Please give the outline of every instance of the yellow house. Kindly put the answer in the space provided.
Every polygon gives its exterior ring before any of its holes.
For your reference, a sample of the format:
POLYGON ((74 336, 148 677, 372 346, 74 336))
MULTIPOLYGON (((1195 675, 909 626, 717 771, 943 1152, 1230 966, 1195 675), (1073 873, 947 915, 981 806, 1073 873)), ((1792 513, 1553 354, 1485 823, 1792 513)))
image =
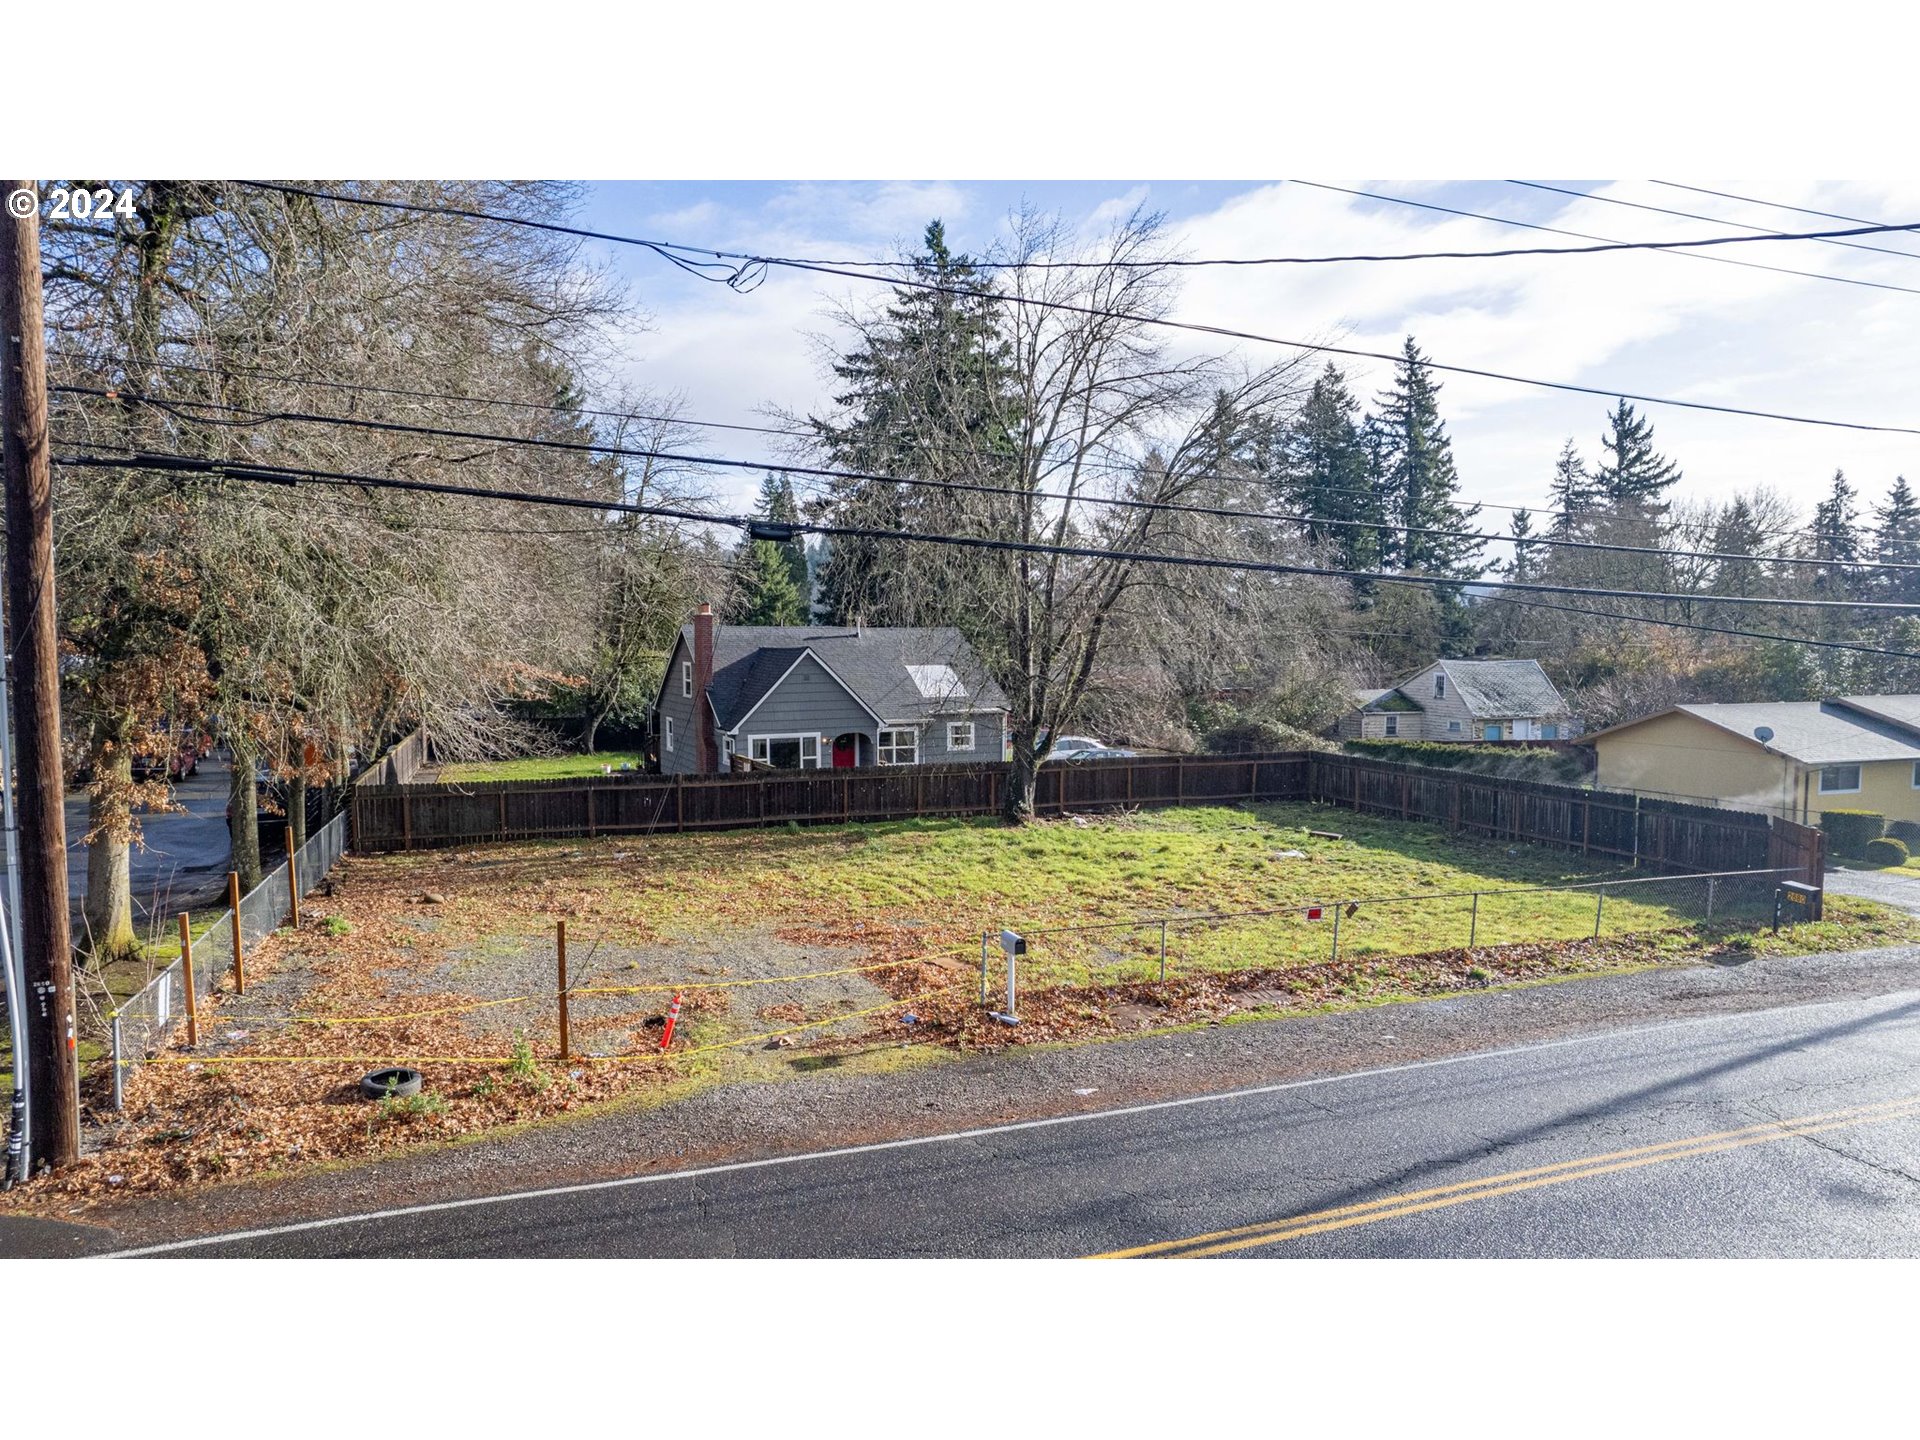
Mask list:
POLYGON ((1847 697, 1828 701, 1682 705, 1656 715, 1610 727, 1588 737, 1598 753, 1596 786, 1771 813, 1813 825, 1827 808, 1874 811, 1892 819, 1920 821, 1920 695, 1847 697))

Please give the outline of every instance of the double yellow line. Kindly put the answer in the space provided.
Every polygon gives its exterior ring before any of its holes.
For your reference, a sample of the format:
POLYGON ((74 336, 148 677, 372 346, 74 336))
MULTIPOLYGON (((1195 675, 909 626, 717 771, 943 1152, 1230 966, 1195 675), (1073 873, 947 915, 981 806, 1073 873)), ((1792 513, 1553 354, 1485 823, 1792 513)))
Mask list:
POLYGON ((1107 1252, 1091 1258, 1173 1257, 1186 1258, 1226 1254, 1558 1184, 1837 1129, 1889 1121, 1920 1114, 1920 1095, 1797 1118, 1780 1120, 1530 1168, 1241 1227, 1107 1252))

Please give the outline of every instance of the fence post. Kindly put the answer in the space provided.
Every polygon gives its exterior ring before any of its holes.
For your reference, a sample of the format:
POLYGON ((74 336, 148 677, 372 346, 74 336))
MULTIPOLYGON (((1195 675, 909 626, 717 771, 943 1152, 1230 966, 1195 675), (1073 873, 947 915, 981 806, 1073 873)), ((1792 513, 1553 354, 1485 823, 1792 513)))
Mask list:
POLYGON ((1163 919, 1159 927, 1160 971, 1159 978, 1163 984, 1167 977, 1167 922, 1163 919))
POLYGON ((124 1068, 122 1026, 117 1010, 111 1020, 112 1068, 112 1108, 117 1112, 123 1108, 123 1086, 124 1068))
POLYGON ((560 1056, 563 1061, 570 1059, 569 1004, 567 970, 566 925, 565 918, 556 921, 557 993, 560 1056))
POLYGON ((1480 896, 1480 892, 1474 892, 1472 896, 1472 903, 1470 917, 1470 924, 1469 949, 1473 949, 1477 940, 1477 917, 1478 903, 1480 896))
POLYGON ((403 832, 403 848, 410 850, 412 846, 411 838, 412 834, 411 817, 411 797, 403 790, 401 795, 403 832))
POLYGON ((982 1006, 988 1005, 989 969, 989 954, 990 932, 983 931, 981 938, 980 1000, 982 1006))
POLYGON ((1594 928, 1594 938, 1598 938, 1601 932, 1601 925, 1604 900, 1604 887, 1597 892, 1594 928))
POLYGON ((239 877, 237 871, 230 871, 228 877, 228 895, 230 907, 233 950, 235 990, 236 995, 244 995, 243 932, 240 905, 239 877))
POLYGON ((1334 922, 1332 936, 1332 961, 1336 963, 1338 959, 1342 909, 1342 905, 1336 903, 1334 907, 1334 922))
POLYGON ((1706 918, 1709 923, 1712 921, 1715 907, 1715 895, 1716 881, 1715 877, 1709 877, 1707 883, 1707 895, 1706 918))
POLYGON ((300 905, 301 891, 298 879, 297 860, 291 824, 285 829, 285 839, 291 907, 291 924, 297 930, 300 924, 300 905))
POLYGON ((192 952, 192 940, 188 913, 182 912, 178 918, 179 925, 189 1048, 198 1046, 197 1011, 194 983, 192 952))

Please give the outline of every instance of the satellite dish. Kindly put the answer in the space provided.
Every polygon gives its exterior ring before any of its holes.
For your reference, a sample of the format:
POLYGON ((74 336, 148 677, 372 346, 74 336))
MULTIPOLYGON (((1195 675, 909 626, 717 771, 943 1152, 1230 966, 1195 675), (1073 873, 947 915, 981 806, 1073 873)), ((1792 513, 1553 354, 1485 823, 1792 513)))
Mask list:
POLYGON ((1774 739, 1774 730, 1768 726, 1762 725, 1755 728, 1754 733, 1755 738, 1764 745, 1774 739))

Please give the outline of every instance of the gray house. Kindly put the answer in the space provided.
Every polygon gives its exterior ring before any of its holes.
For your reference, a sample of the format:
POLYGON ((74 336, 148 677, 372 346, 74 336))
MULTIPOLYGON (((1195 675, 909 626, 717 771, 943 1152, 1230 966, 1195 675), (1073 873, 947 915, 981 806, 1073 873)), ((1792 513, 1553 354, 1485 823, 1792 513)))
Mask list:
POLYGON ((656 741, 663 774, 696 774, 730 770, 736 756, 782 768, 842 768, 941 762, 1000 761, 1008 754, 1007 702, 957 631, 950 628, 760 627, 720 625, 704 603, 682 631, 668 662, 656 708, 656 741))
POLYGON ((1392 688, 1355 692, 1356 707, 1341 718, 1334 731, 1340 739, 1383 738, 1454 742, 1569 739, 1580 731, 1564 700, 1537 660, 1438 660, 1392 688))

